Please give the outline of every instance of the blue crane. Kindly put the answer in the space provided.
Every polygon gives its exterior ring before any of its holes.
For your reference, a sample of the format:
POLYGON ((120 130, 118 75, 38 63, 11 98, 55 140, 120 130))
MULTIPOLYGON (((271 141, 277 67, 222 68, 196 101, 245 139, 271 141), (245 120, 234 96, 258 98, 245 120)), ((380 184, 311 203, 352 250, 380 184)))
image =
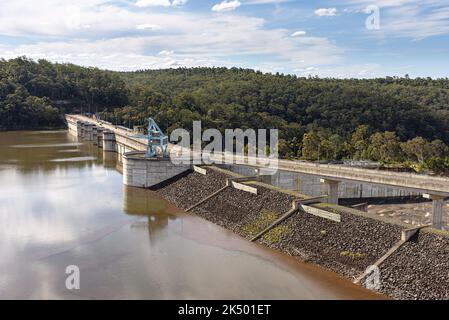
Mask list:
POLYGON ((159 152, 163 156, 167 155, 168 142, 168 138, 159 127, 155 121, 151 117, 148 120, 148 134, 139 134, 131 135, 131 137, 139 138, 148 140, 148 147, 146 157, 154 157, 158 156, 158 148, 159 152))

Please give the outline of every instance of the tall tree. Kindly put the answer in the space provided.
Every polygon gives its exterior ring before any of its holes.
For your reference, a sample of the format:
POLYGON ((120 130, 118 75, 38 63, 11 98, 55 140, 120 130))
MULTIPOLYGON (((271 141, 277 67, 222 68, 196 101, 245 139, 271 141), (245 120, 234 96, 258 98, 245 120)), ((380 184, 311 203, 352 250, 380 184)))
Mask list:
POLYGON ((421 163, 431 156, 431 147, 428 141, 421 137, 417 137, 400 144, 401 148, 408 158, 421 163))
POLYGON ((401 153, 400 140, 395 132, 386 131, 382 133, 381 132, 375 133, 370 137, 370 143, 368 149, 369 158, 376 161, 380 161, 385 163, 389 163, 401 160, 401 153))
POLYGON ((370 135, 369 134, 369 127, 366 125, 361 125, 356 128, 356 129, 354 133, 352 134, 351 139, 351 152, 352 156, 355 160, 366 159, 368 158, 368 151, 369 139, 370 135))

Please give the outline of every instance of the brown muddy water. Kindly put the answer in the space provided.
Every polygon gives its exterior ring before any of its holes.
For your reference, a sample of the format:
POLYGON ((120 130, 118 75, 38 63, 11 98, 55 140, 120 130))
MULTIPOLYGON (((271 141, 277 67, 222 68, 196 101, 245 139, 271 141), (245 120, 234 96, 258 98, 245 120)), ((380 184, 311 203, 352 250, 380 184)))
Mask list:
POLYGON ((382 297, 357 286, 331 272, 299 262, 295 259, 256 244, 251 243, 228 231, 204 220, 184 213, 164 200, 156 193, 146 190, 127 188, 122 185, 121 169, 115 153, 105 153, 88 142, 82 141, 64 131, 0 132, 0 299, 377 299, 382 297), (77 265, 80 270, 80 290, 68 290, 65 285, 67 265, 77 265))

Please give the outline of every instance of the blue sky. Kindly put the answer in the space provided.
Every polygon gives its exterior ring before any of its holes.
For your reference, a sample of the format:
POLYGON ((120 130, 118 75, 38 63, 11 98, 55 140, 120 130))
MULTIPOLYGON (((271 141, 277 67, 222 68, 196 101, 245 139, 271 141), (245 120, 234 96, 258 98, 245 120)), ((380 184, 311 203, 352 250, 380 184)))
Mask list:
POLYGON ((22 55, 35 59, 44 58, 52 61, 67 62, 116 70, 127 70, 203 66, 232 66, 256 69, 261 71, 343 78, 351 77, 362 78, 409 75, 413 77, 447 77, 449 72, 449 0, 369 0, 311 1, 277 0, 111 0, 43 0, 37 1, 15 0, 0 0, 0 56, 6 59, 22 55))

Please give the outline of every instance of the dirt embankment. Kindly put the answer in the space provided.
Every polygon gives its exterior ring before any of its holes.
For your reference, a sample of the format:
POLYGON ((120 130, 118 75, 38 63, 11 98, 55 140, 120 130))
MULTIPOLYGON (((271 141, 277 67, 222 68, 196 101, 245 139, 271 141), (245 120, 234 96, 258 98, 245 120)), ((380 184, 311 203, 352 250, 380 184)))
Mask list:
MULTIPOLYGON (((340 207, 322 204, 317 206, 341 215, 341 223, 304 213, 296 213, 260 238, 259 242, 305 261, 325 267, 352 279, 360 274, 384 254, 399 240, 403 226, 386 222, 368 215, 340 207)), ((380 268, 380 287, 379 291, 397 299, 449 299, 449 238, 443 235, 422 231, 415 240, 406 244, 386 260, 380 268)), ((262 230, 291 208, 292 200, 298 196, 265 186, 257 184, 258 195, 256 195, 229 187, 191 211, 193 213, 249 239, 262 230)), ((193 172, 178 180, 157 190, 166 198, 181 208, 188 208, 224 186, 227 178, 236 177, 231 172, 209 168, 206 176, 193 172)))

